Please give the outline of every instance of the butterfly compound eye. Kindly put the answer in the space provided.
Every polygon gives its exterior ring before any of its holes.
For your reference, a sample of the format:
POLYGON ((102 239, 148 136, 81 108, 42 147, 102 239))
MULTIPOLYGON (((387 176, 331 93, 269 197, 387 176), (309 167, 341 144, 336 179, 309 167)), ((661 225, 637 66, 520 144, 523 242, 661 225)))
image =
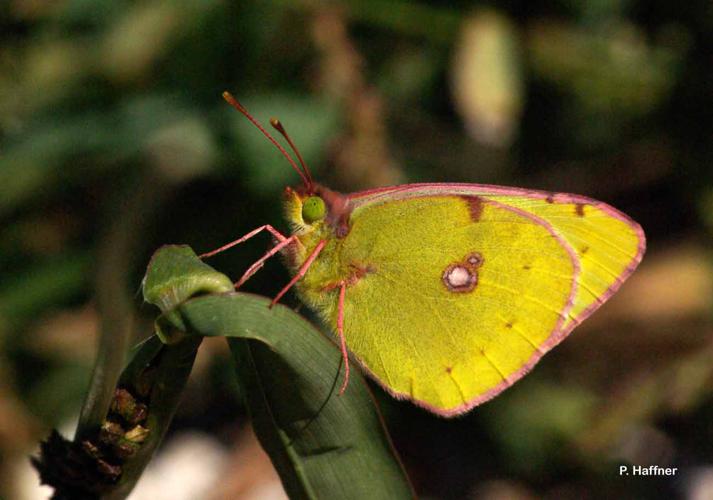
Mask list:
POLYGON ((311 223, 323 219, 326 214, 326 205, 322 198, 315 196, 310 196, 303 201, 302 212, 302 218, 307 223, 311 223))

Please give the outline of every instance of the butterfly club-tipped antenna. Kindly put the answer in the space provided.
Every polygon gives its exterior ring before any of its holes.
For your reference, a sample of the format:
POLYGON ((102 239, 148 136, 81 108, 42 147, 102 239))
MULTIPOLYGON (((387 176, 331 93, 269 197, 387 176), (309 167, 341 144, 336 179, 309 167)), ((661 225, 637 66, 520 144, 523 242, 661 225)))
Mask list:
POLYGON ((294 143, 291 138, 286 131, 279 119, 275 118, 271 118, 270 121, 271 126, 281 134, 286 140, 297 157, 299 162, 302 167, 304 173, 309 182, 309 188, 313 187, 313 179, 310 171, 299 150, 294 143))
POLYGON ((273 125, 287 140, 293 150, 296 154, 304 170, 300 169, 294 160, 285 149, 277 141, 247 110, 240 102, 227 91, 221 95, 228 103, 242 114, 255 126, 259 129, 262 133, 280 152, 287 160, 293 168, 299 175, 308 192, 312 192, 313 183, 311 175, 304 162, 300 154, 292 142, 286 134, 278 120, 274 119, 270 120, 273 125), (280 128, 275 127, 274 122, 278 123, 280 128))

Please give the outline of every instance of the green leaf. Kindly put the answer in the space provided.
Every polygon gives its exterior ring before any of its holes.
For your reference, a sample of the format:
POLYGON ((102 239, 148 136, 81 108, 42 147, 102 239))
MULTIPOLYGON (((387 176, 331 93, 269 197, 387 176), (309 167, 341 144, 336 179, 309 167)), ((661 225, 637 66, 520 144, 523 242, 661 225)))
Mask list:
POLYGON ((233 290, 233 284, 228 277, 216 271, 199 259, 190 247, 183 245, 167 245, 156 251, 152 257, 142 284, 144 299, 148 302, 157 306, 165 313, 171 310, 182 302, 194 295, 205 293, 221 293, 233 290))
MULTIPOLYGON (((267 298, 241 293, 223 293, 193 298, 166 312, 157 322, 160 331, 182 330, 196 336, 223 336, 228 337, 257 435, 273 462, 291 498, 395 499, 413 497, 412 489, 392 446, 372 396, 361 374, 353 369, 346 393, 339 397, 336 392, 340 378, 340 354, 335 345, 301 316, 280 304, 270 310, 267 298)), ((165 247, 154 257, 148 271, 144 288, 148 300, 165 305, 184 296, 187 290, 195 290, 200 280, 209 274, 204 264, 196 259, 187 247, 165 247)))

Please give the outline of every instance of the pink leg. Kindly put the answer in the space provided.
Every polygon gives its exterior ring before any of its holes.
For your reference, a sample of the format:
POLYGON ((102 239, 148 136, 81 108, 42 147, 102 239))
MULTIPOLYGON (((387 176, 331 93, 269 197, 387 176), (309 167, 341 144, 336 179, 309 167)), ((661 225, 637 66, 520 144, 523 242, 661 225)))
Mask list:
POLYGON ((274 306, 282 297, 300 278, 304 276, 313 262, 325 246, 326 242, 327 241, 321 240, 312 252, 300 267, 295 275, 291 280, 275 297, 271 302, 270 307, 274 306))
POLYGON ((264 225, 248 233, 244 236, 219 248, 209 252, 199 255, 199 258, 204 259, 212 256, 229 249, 251 238, 262 231, 265 230, 269 231, 280 242, 288 239, 270 225, 264 225))
POLYGON ((254 274, 261 268, 263 267, 265 261, 286 246, 296 241, 297 237, 293 235, 280 241, 262 257, 250 266, 242 276, 239 281, 234 284, 236 290, 241 286, 254 274))
POLYGON ((346 282, 342 282, 340 286, 338 305, 337 327, 337 331, 340 341, 340 345, 343 361, 345 368, 345 375, 344 380, 339 392, 339 395, 343 395, 348 385, 350 369, 345 337, 343 324, 344 316, 344 303, 347 284, 346 282))

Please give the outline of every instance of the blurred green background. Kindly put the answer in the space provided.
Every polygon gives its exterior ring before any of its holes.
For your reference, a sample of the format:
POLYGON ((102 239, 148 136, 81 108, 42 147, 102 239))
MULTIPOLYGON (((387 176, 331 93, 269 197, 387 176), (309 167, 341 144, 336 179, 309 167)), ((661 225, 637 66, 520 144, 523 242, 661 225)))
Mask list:
MULTIPOLYGON (((426 498, 713 498, 713 167, 713 12, 708 1, 574 0, 483 2, 187 0, 5 0, 0 7, 0 498, 46 498, 26 460, 53 425, 70 436, 88 383, 98 334, 148 336, 154 311, 140 303, 137 291, 151 252, 163 243, 186 243, 202 253, 268 222, 286 231, 281 215, 281 189, 299 179, 273 147, 219 96, 229 89, 262 121, 278 115, 322 183, 346 192, 403 182, 448 181, 502 184, 584 194, 611 203, 642 223, 650 246, 642 265, 622 290, 520 383, 465 417, 447 421, 388 398, 375 388, 393 438, 420 495, 426 498), (678 466, 674 478, 619 477, 618 464, 678 466)), ((171 435, 133 498, 280 498, 280 483, 253 438, 223 342, 205 342, 171 435)), ((265 236, 215 258, 211 264, 236 279, 270 244, 265 236)), ((255 275, 245 289, 273 296, 289 278, 277 260, 255 275)))

